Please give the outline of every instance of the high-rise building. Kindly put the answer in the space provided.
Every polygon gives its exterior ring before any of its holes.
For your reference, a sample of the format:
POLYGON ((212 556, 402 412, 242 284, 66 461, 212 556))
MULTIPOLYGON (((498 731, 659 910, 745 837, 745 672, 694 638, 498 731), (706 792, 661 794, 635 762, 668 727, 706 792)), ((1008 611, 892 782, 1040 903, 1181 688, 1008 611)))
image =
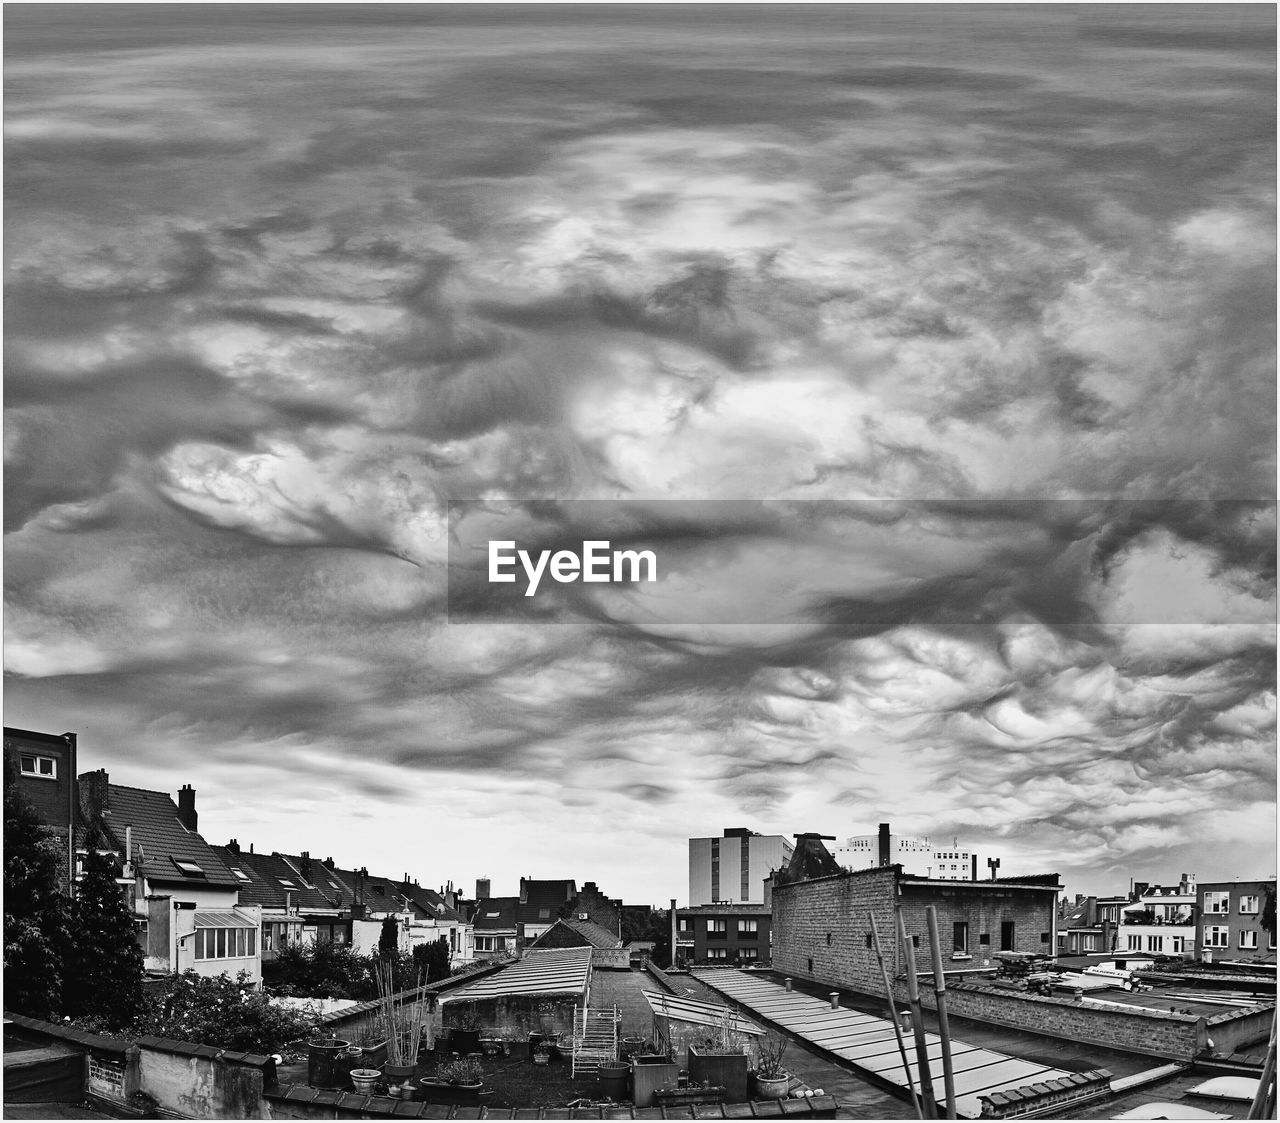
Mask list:
POLYGON ((926 837, 917 839, 890 834, 888 824, 881 824, 879 834, 855 836, 846 839, 845 844, 832 850, 833 855, 840 864, 851 871, 885 865, 901 865, 906 873, 938 880, 975 880, 988 878, 988 870, 978 870, 976 852, 955 840, 950 844, 932 841, 926 837))
POLYGON ((765 836, 744 828, 726 828, 721 838, 694 838, 689 840, 689 906, 727 902, 742 903, 762 903, 764 899, 763 882, 773 871, 788 864, 793 852, 793 843, 782 835, 765 836))

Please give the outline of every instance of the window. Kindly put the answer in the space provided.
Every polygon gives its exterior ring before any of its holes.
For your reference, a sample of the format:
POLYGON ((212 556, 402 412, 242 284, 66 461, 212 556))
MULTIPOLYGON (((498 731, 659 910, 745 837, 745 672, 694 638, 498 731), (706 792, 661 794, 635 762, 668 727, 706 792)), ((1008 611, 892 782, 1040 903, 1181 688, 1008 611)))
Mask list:
POLYGON ((968 931, 969 927, 967 922, 953 921, 953 951, 960 953, 968 953, 968 931))
POLYGON ((990 933, 981 933, 979 936, 979 945, 990 945, 990 933))
POLYGON ((1220 892, 1208 892, 1204 893, 1205 907, 1205 912, 1211 914, 1224 914, 1230 912, 1229 900, 1231 895, 1226 891, 1220 892))
POLYGON ((1050 933, 1046 931, 1040 933, 1040 942, 1043 944, 1048 944, 1050 941, 1050 933))
POLYGON ((235 867, 229 867, 234 876, 235 876, 240 880, 246 882, 251 881, 250 877, 240 869, 235 867))
POLYGON ((1134 951, 1141 951, 1142 947, 1142 938, 1140 935, 1130 934, 1127 938, 1127 950, 1134 951))
POLYGON ((739 919, 737 925, 737 933, 740 938, 754 938, 758 932, 758 921, 754 919, 739 919))
POLYGON ((1182 954, 1184 950, 1184 945, 1185 941, 1184 937, 1177 936, 1170 937, 1172 954, 1182 954))
POLYGON ((538 915, 540 920, 550 919, 550 908, 540 908, 538 915))
POLYGON ((206 876, 205 872, 199 864, 193 861, 176 858, 171 858, 174 865, 181 873, 188 877, 205 878, 206 876))
POLYGON ((1256 915, 1259 911, 1259 897, 1256 895, 1249 894, 1240 896, 1239 909, 1240 914, 1251 915, 1256 915))
POLYGON ((758 959, 758 949, 754 947, 747 947, 739 950, 739 957, 744 960, 754 960, 758 959))
POLYGON ((692 933, 694 929, 694 920, 692 917, 684 916, 679 918, 679 932, 684 933, 692 933))
POLYGON ((475 951, 498 951, 497 938, 493 936, 487 936, 475 935, 475 951))
POLYGON ((708 938, 718 938, 722 939, 727 937, 727 921, 723 919, 707 919, 707 932, 708 938))
POLYGON ((1254 950, 1258 949, 1258 935, 1257 931, 1241 931, 1239 935, 1239 946, 1241 949, 1254 950))
POLYGON ((20 754, 20 771, 22 775, 48 779, 56 779, 57 771, 57 762, 55 758, 29 754, 20 754))
POLYGON ((1015 925, 1013 921, 1005 921, 1001 923, 1001 951, 1010 951, 1014 950, 1015 944, 1015 925))
POLYGON ((1150 952, 1163 952, 1163 937, 1156 935, 1149 935, 1147 938, 1147 945, 1146 950, 1150 952))
POLYGON ((195 958, 199 960, 254 957, 257 951, 257 928, 197 928, 195 936, 195 958))
POLYGON ((710 960, 723 960, 727 959, 728 952, 726 948, 718 947, 706 949, 706 957, 710 960))
POLYGON ((1229 928, 1222 926, 1206 926, 1204 928, 1204 946, 1208 948, 1229 948, 1229 928))
POLYGON ((280 885, 285 888, 291 890, 296 890, 296 886, 293 881, 286 879, 278 879, 280 885))

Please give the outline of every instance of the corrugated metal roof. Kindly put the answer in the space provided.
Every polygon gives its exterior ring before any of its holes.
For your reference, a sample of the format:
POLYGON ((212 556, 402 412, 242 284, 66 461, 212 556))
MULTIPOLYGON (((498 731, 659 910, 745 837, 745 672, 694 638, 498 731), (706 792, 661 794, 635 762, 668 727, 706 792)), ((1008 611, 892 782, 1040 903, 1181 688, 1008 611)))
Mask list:
POLYGON ((735 1032, 756 1036, 762 1035, 764 1031, 760 1026, 741 1017, 725 1005, 707 1003, 662 992, 642 991, 654 1014, 694 1024, 719 1027, 723 1024, 726 1016, 731 1019, 730 1028, 735 1032))
POLYGON ((442 1004, 455 1001, 475 1001, 515 994, 585 994, 589 979, 592 948, 585 947, 541 950, 527 950, 523 958, 511 966, 440 998, 442 1004))
POLYGON ((257 927, 259 923, 259 917, 237 910, 217 910, 201 911, 197 910, 195 914, 195 927, 257 927))

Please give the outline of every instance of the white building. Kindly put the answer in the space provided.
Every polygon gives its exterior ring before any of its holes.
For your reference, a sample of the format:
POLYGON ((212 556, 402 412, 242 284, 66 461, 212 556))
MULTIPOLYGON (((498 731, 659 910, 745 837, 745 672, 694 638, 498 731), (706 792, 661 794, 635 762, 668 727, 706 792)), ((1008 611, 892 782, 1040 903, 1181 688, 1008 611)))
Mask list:
POLYGON ((1139 896, 1137 901, 1123 908, 1115 947, 1117 952, 1156 954, 1191 957, 1195 954, 1196 938, 1197 889, 1195 875, 1181 874, 1177 886, 1149 886, 1139 896))
POLYGON ((783 836, 764 836, 744 828, 726 828, 722 838, 693 838, 689 840, 689 907, 723 902, 742 903, 764 903, 763 881, 774 871, 789 864, 794 848, 792 842, 783 836))
POLYGON ((832 853, 838 863, 852 871, 886 865, 901 865, 906 873, 942 880, 971 880, 984 879, 989 875, 986 869, 976 870, 977 853, 953 839, 951 844, 932 842, 927 838, 909 838, 888 833, 888 824, 881 824, 880 834, 849 837, 842 846, 833 849, 832 853))

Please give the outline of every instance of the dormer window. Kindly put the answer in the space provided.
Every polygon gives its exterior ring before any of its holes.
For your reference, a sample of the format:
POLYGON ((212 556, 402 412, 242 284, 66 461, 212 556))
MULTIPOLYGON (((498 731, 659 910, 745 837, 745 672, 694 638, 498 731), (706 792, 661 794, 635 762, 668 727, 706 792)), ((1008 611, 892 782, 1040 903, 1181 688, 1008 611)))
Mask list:
POLYGON ((200 865, 193 861, 176 858, 172 858, 173 864, 184 876, 203 879, 207 877, 206 873, 200 865))

